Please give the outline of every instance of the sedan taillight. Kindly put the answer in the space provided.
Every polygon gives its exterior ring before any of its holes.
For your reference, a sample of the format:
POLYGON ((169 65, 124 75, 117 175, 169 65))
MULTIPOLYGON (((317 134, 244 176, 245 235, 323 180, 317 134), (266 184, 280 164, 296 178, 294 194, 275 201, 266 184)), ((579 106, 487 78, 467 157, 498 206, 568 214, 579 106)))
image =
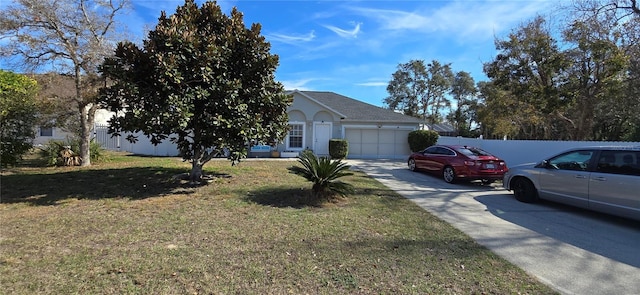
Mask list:
POLYGON ((465 160, 464 163, 467 166, 471 166, 480 165, 482 164, 476 161, 471 161, 465 160))

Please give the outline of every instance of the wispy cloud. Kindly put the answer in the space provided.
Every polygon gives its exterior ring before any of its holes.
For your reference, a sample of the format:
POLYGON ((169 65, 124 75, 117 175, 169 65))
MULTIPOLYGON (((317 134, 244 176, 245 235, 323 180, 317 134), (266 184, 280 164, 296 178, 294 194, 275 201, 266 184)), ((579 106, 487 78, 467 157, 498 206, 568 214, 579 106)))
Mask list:
POLYGON ((360 15, 372 18, 378 22, 381 26, 381 29, 388 30, 421 30, 430 26, 432 22, 429 18, 417 13, 396 10, 368 8, 362 7, 352 7, 349 9, 360 15))
POLYGON ((360 29, 361 23, 355 23, 355 27, 351 30, 350 31, 333 26, 329 25, 325 25, 324 27, 332 31, 341 37, 346 38, 357 38, 357 36, 360 31, 360 29))
POLYGON ((290 44, 296 44, 302 42, 308 42, 314 40, 316 36, 315 37, 315 33, 312 29, 308 34, 304 35, 289 35, 274 33, 276 34, 269 34, 267 37, 268 40, 276 42, 280 42, 290 44))
POLYGON ((550 7, 558 4, 554 1, 483 1, 479 2, 461 1, 456 1, 439 9, 429 16, 433 21, 438 31, 450 31, 455 34, 460 38, 481 37, 489 36, 493 37, 494 33, 504 31, 512 28, 522 22, 532 18, 545 7, 550 7))
POLYGON ((304 91, 311 90, 310 87, 306 86, 306 85, 314 80, 315 79, 301 79, 299 80, 283 80, 279 82, 283 84, 283 85, 286 90, 299 90, 304 91))
POLYGON ((413 11, 406 11, 391 9, 385 9, 361 7, 352 7, 348 9, 357 14, 371 19, 378 24, 381 30, 395 31, 391 34, 396 34, 400 31, 447 34, 453 35, 460 39, 492 39, 495 33, 503 31, 533 17, 542 10, 558 4, 553 1, 539 0, 541 1, 455 1, 445 2, 439 7, 417 8, 413 11))
POLYGON ((359 83, 355 84, 358 86, 371 87, 385 87, 390 83, 386 82, 382 82, 378 81, 380 82, 369 82, 359 83))

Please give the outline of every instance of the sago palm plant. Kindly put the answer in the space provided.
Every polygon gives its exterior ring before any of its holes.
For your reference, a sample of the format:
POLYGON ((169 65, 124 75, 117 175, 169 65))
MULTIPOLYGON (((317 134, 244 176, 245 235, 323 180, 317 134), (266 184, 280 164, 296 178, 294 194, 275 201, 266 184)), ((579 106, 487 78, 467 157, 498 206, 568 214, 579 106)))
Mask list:
POLYGON ((302 166, 294 166, 289 168, 290 172, 301 176, 313 183, 312 190, 313 197, 317 200, 323 198, 330 199, 335 195, 345 196, 353 192, 354 190, 352 185, 336 179, 346 176, 354 174, 348 171, 350 166, 340 160, 333 160, 323 157, 318 157, 311 152, 304 152, 298 157, 298 161, 302 166))

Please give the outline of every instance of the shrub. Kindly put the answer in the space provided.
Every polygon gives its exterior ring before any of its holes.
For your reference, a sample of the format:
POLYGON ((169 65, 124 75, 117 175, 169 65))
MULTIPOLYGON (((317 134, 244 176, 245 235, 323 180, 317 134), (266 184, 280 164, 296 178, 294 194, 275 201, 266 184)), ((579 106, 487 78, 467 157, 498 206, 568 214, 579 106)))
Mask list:
POLYGON ((36 96, 38 89, 36 81, 25 76, 2 70, 0 70, 0 166, 4 167, 12 166, 22 160, 23 155, 27 154, 32 147, 32 143, 35 136, 35 128, 38 123, 38 104, 36 101, 36 96))
MULTIPOLYGON (((0 167, 5 167, 14 166, 23 159, 23 156, 31 149, 32 145, 31 139, 26 136, 18 136, 14 137, 8 136, 4 136, 5 132, 4 131, 0 140, 0 167)), ((2 126, 3 128, 6 126, 2 126)))
MULTIPOLYGON (((108 159, 107 155, 103 152, 105 151, 99 143, 91 139, 90 144, 90 157, 92 162, 103 162, 108 160, 108 159)), ((77 147, 79 152, 79 146, 80 142, 76 141, 77 147)))
POLYGON ((411 151, 415 152, 420 151, 424 149, 437 143, 439 136, 437 132, 432 130, 416 130, 409 133, 408 137, 408 141, 411 151))
MULTIPOLYGON (((65 148, 65 146, 70 146, 72 151, 75 155, 79 155, 80 145, 80 141, 77 139, 71 139, 67 138, 65 141, 55 140, 51 140, 47 142, 44 146, 40 148, 40 154, 43 159, 48 163, 46 164, 50 166, 63 165, 60 158, 60 154, 65 148)), ((100 144, 92 140, 90 143, 90 155, 92 162, 106 161, 106 157, 103 152, 104 150, 100 144)))
POLYGON ((306 148, 298 153, 299 155, 299 157, 305 155, 314 155, 313 150, 307 147, 308 148, 306 148))
POLYGON ((330 139, 329 144, 329 154, 332 159, 345 159, 348 153, 348 141, 344 139, 330 139))
POLYGON ((40 155, 46 162, 48 166, 55 166, 63 163, 58 163, 58 159, 60 156, 60 152, 63 148, 65 144, 63 141, 54 140, 50 140, 40 148, 40 155))
POLYGON ((353 192, 353 185, 339 181, 336 179, 346 176, 354 174, 348 171, 350 166, 340 160, 333 160, 323 157, 318 158, 314 153, 301 153, 297 160, 303 167, 295 166, 289 168, 290 172, 303 177, 313 183, 312 190, 312 196, 315 202, 324 199, 331 200, 335 194, 345 196, 353 192))

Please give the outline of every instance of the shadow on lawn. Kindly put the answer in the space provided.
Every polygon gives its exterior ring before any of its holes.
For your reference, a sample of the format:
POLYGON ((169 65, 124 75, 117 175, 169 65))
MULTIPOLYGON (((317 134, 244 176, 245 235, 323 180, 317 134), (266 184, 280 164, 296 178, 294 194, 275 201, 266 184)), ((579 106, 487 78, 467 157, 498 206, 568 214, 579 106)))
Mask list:
POLYGON ((185 169, 178 169, 159 167, 138 167, 134 168, 108 169, 85 169, 49 174, 11 174, 2 176, 2 185, 0 189, 1 203, 30 203, 34 205, 55 205, 64 199, 93 199, 116 198, 142 199, 173 194, 186 194, 193 193, 194 188, 176 178, 175 176, 186 172, 185 169))
POLYGON ((321 204, 310 199, 311 194, 310 189, 302 188, 280 187, 272 187, 270 186, 250 192, 244 199, 245 201, 267 206, 282 208, 290 207, 291 208, 299 208, 318 206, 321 204))
MULTIPOLYGON (((308 186, 300 188, 269 186, 250 192, 244 199, 245 201, 267 206, 282 208, 288 207, 293 208, 316 207, 320 207, 324 204, 329 203, 340 203, 344 197, 338 196, 333 200, 318 200, 311 197, 311 189, 312 185, 309 181, 308 186)), ((347 196, 345 199, 356 197, 376 197, 378 201, 382 203, 386 206, 399 206, 398 200, 404 198, 390 189, 386 188, 358 188, 358 182, 367 182, 368 176, 362 176, 361 179, 356 178, 346 182, 356 186, 355 192, 347 196)))

